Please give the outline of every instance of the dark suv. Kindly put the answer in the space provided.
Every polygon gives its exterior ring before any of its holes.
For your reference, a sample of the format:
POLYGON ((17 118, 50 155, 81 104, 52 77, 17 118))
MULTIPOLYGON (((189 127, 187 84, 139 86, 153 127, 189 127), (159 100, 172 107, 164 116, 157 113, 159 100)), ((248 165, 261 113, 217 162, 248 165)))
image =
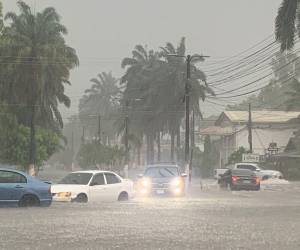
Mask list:
POLYGON ((183 196, 185 193, 185 182, 184 177, 186 177, 186 174, 182 174, 179 166, 170 164, 155 164, 147 166, 143 175, 139 175, 138 186, 138 193, 145 196, 150 195, 162 195, 183 196))

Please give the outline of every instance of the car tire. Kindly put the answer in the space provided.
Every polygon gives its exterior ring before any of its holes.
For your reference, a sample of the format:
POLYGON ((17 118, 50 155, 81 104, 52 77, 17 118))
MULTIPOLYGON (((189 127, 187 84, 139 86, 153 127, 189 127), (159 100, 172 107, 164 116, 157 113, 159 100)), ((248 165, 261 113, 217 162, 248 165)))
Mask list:
POLYGON ((256 187, 255 186, 254 191, 260 191, 260 186, 256 187))
POLYGON ((75 202, 82 203, 87 203, 88 202, 88 198, 86 194, 82 193, 80 194, 78 194, 75 200, 75 202))
POLYGON ((120 193, 118 197, 118 201, 128 201, 129 197, 128 198, 128 193, 124 191, 120 193))
POLYGON ((29 195, 24 195, 20 200, 18 204, 19 207, 35 207, 40 206, 40 200, 35 195, 31 195, 27 194, 29 195))

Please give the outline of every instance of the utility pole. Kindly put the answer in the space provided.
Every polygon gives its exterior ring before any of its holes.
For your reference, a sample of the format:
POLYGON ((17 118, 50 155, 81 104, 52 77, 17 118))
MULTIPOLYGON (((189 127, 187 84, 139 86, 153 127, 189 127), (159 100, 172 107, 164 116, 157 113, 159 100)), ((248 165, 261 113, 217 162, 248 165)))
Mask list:
MULTIPOLYGON (((191 56, 189 55, 188 54, 186 59, 187 67, 187 77, 185 87, 185 123, 186 121, 185 128, 185 163, 188 164, 189 160, 189 145, 190 129, 190 125, 189 121, 190 117, 189 107, 190 103, 190 98, 189 94, 190 86, 190 70, 191 56)), ((191 166, 190 165, 189 170, 191 170, 191 166)), ((189 173, 190 175, 192 174, 190 173, 189 173)))
POLYGON ((81 141, 82 139, 82 144, 85 144, 85 128, 83 125, 82 136, 81 141))
MULTIPOLYGON (((75 155, 74 148, 74 133, 72 129, 71 142, 71 146, 72 158, 71 167, 71 171, 73 171, 74 167, 74 153, 75 155)), ((73 126, 74 128, 74 125, 73 126)))
POLYGON ((189 177, 189 181, 191 184, 192 170, 192 166, 193 165, 189 164, 190 158, 190 130, 190 120, 189 122, 190 116, 190 85, 191 67, 191 63, 192 59, 197 58, 205 59, 203 58, 208 57, 210 56, 196 55, 192 55, 194 56, 188 55, 187 56, 174 54, 169 54, 168 56, 182 57, 186 59, 187 69, 187 77, 185 87, 185 166, 187 171, 188 169, 189 177))
POLYGON ((129 151, 128 134, 128 119, 129 121, 128 113, 128 109, 129 103, 130 102, 126 101, 126 109, 125 124, 124 123, 125 127, 125 134, 124 138, 125 150, 126 155, 125 156, 125 163, 128 167, 129 163, 129 151))
POLYGON ((98 115, 98 142, 100 145, 101 141, 101 117, 102 116, 98 115))
POLYGON ((194 110, 192 111, 191 124, 191 147, 194 148, 195 146, 195 117, 194 110))
POLYGON ((249 103, 249 113, 248 128, 248 137, 249 147, 250 153, 253 153, 252 142, 252 116, 251 107, 251 103, 249 103))

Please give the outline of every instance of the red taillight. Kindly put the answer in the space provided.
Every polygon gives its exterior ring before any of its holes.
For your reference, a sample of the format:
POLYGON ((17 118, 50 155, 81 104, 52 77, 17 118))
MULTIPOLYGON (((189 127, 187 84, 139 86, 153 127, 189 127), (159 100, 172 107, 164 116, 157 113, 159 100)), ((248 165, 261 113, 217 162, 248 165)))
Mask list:
POLYGON ((255 177, 255 181, 257 185, 258 184, 260 183, 260 178, 259 177, 255 177))
POLYGON ((239 178, 236 176, 232 176, 232 182, 236 182, 239 178))

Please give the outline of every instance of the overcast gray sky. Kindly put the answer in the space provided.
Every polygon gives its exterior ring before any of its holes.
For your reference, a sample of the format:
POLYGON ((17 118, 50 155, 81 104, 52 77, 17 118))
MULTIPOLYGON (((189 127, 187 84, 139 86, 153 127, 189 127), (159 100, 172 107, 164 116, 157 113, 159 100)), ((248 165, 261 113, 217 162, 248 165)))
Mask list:
MULTIPOLYGON (((62 18, 62 23, 67 26, 69 33, 67 37, 68 44, 77 50, 80 60, 80 67, 73 71, 71 76, 72 86, 67 88, 67 93, 72 99, 72 109, 62 111, 66 117, 77 112, 78 101, 84 90, 90 86, 89 80, 98 73, 104 71, 111 71, 119 78, 123 71, 120 66, 121 59, 130 55, 133 48, 136 44, 142 44, 155 49, 163 45, 168 41, 176 44, 182 36, 185 36, 188 52, 195 53, 201 53, 211 56, 211 61, 216 60, 220 57, 233 55, 248 48, 262 40, 274 31, 274 20, 281 0, 75 0, 26 0, 27 3, 38 11, 48 6, 54 6, 62 18)), ((8 11, 17 11, 16 0, 2 0, 4 7, 4 13, 8 11)))

